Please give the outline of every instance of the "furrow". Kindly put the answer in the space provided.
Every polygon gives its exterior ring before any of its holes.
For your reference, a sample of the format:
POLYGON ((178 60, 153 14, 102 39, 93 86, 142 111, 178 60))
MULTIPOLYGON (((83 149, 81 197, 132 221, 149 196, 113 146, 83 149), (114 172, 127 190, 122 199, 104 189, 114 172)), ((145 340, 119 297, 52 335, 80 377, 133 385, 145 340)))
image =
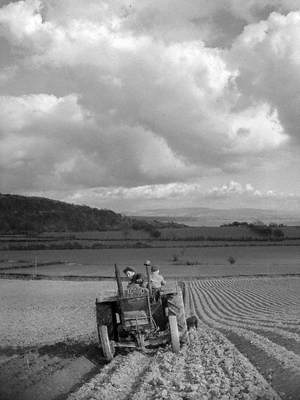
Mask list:
MULTIPOLYGON (((274 322, 274 312, 278 319, 280 315, 277 311, 273 312, 269 308, 268 312, 262 313, 254 308, 254 303, 249 307, 245 306, 245 302, 244 296, 240 295, 238 298, 235 293, 227 294, 216 290, 212 292, 216 296, 221 296, 227 299, 226 303, 230 304, 230 313, 242 318, 245 318, 245 313, 249 314, 253 314, 253 316, 246 317, 251 319, 264 321, 268 323, 268 314, 270 314, 269 318, 274 322), (260 316, 266 317, 262 319, 260 316)), ((299 328, 300 326, 294 322, 288 321, 280 320, 281 327, 294 328, 299 328)), ((296 313, 296 307, 290 303, 289 306, 294 308, 296 313)), ((202 290, 201 286, 198 285, 199 289, 202 290)))
POLYGON ((83 385, 79 390, 68 397, 68 400, 85 400, 93 398, 97 398, 103 400, 126 400, 131 399, 133 392, 137 390, 137 388, 142 380, 141 378, 145 373, 151 361, 151 357, 139 352, 133 352, 126 356, 120 356, 116 358, 109 364, 95 377, 89 382, 83 385))
MULTIPOLYGON (((282 309, 283 304, 290 305, 291 301, 287 301, 287 296, 283 299, 278 299, 278 293, 276 293, 276 299, 274 299, 274 293, 273 291, 272 296, 268 295, 269 296, 262 296, 257 294, 257 287, 252 291, 244 290, 240 288, 233 289, 229 287, 229 288, 222 289, 227 292, 231 295, 243 296, 245 303, 251 305, 256 304, 256 306, 262 310, 269 311, 270 306, 282 309)), ((295 303, 300 306, 299 297, 295 303)), ((205 289, 207 285, 200 285, 205 289)))
POLYGON ((225 329, 229 331, 235 332, 236 334, 241 335, 249 341, 255 344, 257 348, 259 348, 263 350, 269 355, 281 362, 284 367, 293 369, 295 371, 300 373, 300 357, 292 352, 287 350, 282 346, 279 345, 272 342, 268 339, 262 336, 248 330, 238 327, 233 326, 222 319, 218 316, 219 312, 215 309, 214 305, 210 301, 210 299, 205 298, 205 295, 196 292, 194 288, 192 288, 192 297, 195 302, 195 308, 197 311, 197 300, 202 299, 202 306, 201 308, 204 312, 204 321, 217 328, 221 329, 225 329))
POLYGON ((253 325, 267 331, 272 331, 276 328, 277 333, 282 335, 282 336, 290 338, 296 341, 300 342, 300 336, 293 332, 289 332, 287 327, 285 325, 270 321, 267 321, 260 318, 249 317, 242 314, 237 314, 231 311, 231 299, 226 298, 224 299, 220 294, 214 293, 210 293, 206 291, 206 295, 210 297, 211 300, 219 311, 219 316, 227 322, 233 322, 238 326, 251 328, 253 325), (284 327, 286 329, 280 329, 284 327))

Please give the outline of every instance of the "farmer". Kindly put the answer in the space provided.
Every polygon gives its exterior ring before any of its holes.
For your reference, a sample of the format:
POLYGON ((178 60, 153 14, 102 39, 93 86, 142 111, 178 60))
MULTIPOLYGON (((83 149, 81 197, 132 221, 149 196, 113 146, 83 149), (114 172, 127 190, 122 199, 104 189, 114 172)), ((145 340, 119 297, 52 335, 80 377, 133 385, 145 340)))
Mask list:
POLYGON ((153 289, 161 289, 166 283, 163 277, 160 273, 159 268, 155 266, 151 266, 151 271, 150 278, 151 284, 153 289))
POLYGON ((151 266, 151 263, 151 261, 150 260, 146 260, 144 263, 144 264, 147 268, 151 267, 150 280, 152 288, 157 289, 161 289, 162 286, 166 284, 166 283, 162 275, 160 274, 159 269, 159 268, 155 266, 151 266))
POLYGON ((133 267, 129 266, 123 270, 124 273, 129 279, 130 280, 127 287, 129 287, 133 285, 138 285, 142 287, 146 287, 145 280, 142 274, 136 272, 133 267))

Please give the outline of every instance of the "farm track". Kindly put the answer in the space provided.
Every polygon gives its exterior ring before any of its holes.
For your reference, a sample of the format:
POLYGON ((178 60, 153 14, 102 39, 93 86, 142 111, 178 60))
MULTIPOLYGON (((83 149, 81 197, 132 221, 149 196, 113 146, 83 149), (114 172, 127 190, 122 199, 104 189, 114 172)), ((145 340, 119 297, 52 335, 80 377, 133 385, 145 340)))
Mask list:
POLYGON ((185 303, 188 315, 196 314, 203 323, 220 331, 232 341, 242 353, 246 355, 257 368, 263 373, 265 377, 272 381, 275 389, 281 393, 282 398, 299 400, 300 396, 300 333, 299 316, 300 303, 299 288, 300 282, 297 278, 293 281, 261 280, 240 279, 236 280, 222 279, 189 282, 185 282, 185 303))

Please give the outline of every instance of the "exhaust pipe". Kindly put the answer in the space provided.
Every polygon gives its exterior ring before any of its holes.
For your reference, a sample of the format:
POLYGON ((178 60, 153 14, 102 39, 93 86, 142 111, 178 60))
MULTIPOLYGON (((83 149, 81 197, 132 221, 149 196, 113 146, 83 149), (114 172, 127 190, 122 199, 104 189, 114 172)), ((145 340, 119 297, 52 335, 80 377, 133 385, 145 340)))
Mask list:
POLYGON ((121 280, 119 267, 118 267, 117 264, 114 265, 115 269, 115 273, 118 289, 119 298, 120 297, 124 297, 124 292, 122 282, 121 280))

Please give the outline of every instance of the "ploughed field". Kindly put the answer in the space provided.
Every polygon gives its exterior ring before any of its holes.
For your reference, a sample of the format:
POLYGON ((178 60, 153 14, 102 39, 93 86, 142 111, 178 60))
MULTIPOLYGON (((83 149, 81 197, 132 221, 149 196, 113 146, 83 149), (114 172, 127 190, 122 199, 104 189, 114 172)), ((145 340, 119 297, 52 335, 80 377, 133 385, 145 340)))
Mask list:
POLYGON ((104 364, 97 342, 95 315, 94 305, 96 297, 115 290, 115 282, 79 282, 20 280, 11 280, 1 279, 0 285, 0 400, 50 400, 62 398, 90 374, 94 375, 104 364))
POLYGON ((103 400, 148 399, 203 399, 207 400, 256 399, 269 399, 300 400, 300 277, 268 278, 226 278, 185 281, 185 303, 187 315, 198 315, 199 329, 190 331, 190 345, 184 345, 179 354, 173 354, 168 346, 148 355, 137 352, 117 355, 113 361, 104 367, 97 344, 94 308, 95 297, 116 290, 114 282, 25 281, 15 280, 0 280, 0 392, 4 399, 31 398, 55 399, 69 393, 68 400, 99 399, 103 400), (64 376, 69 385, 65 391, 57 392, 59 376, 64 376), (85 376, 80 388, 78 383, 88 371, 93 377, 85 376), (88 354, 88 348, 93 349, 92 354, 88 354), (44 394, 47 386, 49 393, 44 394))
POLYGON ((296 277, 289 278, 268 278, 252 279, 248 278, 203 280, 186 282, 186 309, 188 315, 197 315, 203 324, 217 330, 228 338, 251 362, 257 368, 284 399, 300 399, 300 278, 296 277))
POLYGON ((69 396, 67 400, 85 400, 89 399, 114 400, 159 400, 163 399, 174 400, 228 400, 249 399, 279 400, 280 398, 270 385, 245 357, 222 335, 215 330, 204 327, 190 331, 190 345, 184 345, 178 354, 171 353, 169 347, 163 348, 151 355, 134 352, 126 356, 118 356, 91 380, 69 396))
POLYGON ((96 338, 95 305, 95 299, 101 295, 110 294, 115 291, 116 285, 114 281, 102 282, 78 282, 21 280, 0 280, 0 348, 27 348, 37 345, 50 345, 60 342, 79 340, 83 337, 96 338))

